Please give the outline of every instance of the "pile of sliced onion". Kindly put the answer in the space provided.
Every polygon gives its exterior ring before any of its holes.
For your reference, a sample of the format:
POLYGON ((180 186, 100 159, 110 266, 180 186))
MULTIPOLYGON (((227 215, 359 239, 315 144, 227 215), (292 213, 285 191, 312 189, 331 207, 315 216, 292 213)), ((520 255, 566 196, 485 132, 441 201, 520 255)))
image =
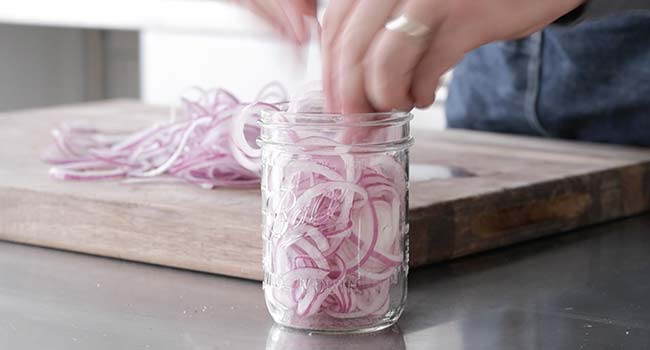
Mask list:
POLYGON ((168 122, 154 125, 149 128, 133 133, 110 133, 76 123, 65 124, 51 132, 55 142, 46 151, 42 159, 54 165, 50 170, 50 177, 63 180, 93 180, 130 178, 125 182, 187 181, 205 188, 222 187, 253 187, 259 185, 260 149, 254 144, 259 132, 258 121, 262 110, 278 110, 276 104, 288 100, 283 86, 272 82, 262 89, 254 103, 244 103, 224 89, 209 90, 193 89, 193 97, 182 97, 180 114, 168 122))
MULTIPOLYGON (((264 211, 266 248, 265 255, 265 293, 271 314, 283 324, 301 328, 328 330, 340 330, 371 325, 386 317, 387 313, 401 303, 403 292, 400 281, 406 275, 405 240, 405 214, 407 183, 407 175, 402 164, 393 156, 383 153, 350 153, 349 148, 332 140, 321 138, 316 143, 335 147, 314 146, 314 136, 305 137, 297 130, 293 144, 302 146, 303 153, 291 153, 279 147, 265 147, 265 169, 262 182, 265 198, 264 211), (397 288, 396 293, 391 293, 392 288, 397 288)), ((313 104, 302 104, 312 111, 313 104)))

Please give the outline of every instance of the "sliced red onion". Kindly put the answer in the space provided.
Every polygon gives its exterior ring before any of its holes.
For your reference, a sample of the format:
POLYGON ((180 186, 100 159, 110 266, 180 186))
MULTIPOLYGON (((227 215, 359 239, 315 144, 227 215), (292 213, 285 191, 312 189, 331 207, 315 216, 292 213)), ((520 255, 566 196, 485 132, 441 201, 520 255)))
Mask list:
POLYGON ((169 122, 155 124, 149 128, 132 133, 117 133, 103 132, 87 125, 65 124, 51 132, 55 142, 44 153, 43 158, 46 162, 56 165, 49 170, 52 178, 63 180, 89 180, 128 179, 127 183, 168 181, 164 177, 178 178, 205 188, 222 187, 254 187, 259 184, 260 150, 254 143, 259 134, 258 120, 262 111, 280 109, 275 103, 284 103, 287 98, 283 87, 277 83, 271 83, 262 89, 255 103, 242 103, 231 93, 223 89, 205 90, 193 88, 181 100, 180 114, 174 114, 169 122))
MULTIPOLYGON (((324 330, 342 330, 371 325, 380 321, 399 300, 391 301, 391 288, 397 288, 396 281, 405 271, 404 241, 407 176, 403 165, 392 155, 383 153, 353 153, 349 145, 339 144, 340 137, 327 138, 314 131, 306 134, 297 129, 282 142, 301 147, 297 151, 274 147, 265 148, 266 163, 264 188, 267 198, 265 209, 265 265, 266 277, 265 292, 270 309, 276 319, 286 325, 302 328, 324 330)), ((290 113, 311 112, 318 111, 323 102, 310 94, 307 98, 292 102, 288 109, 290 113)))

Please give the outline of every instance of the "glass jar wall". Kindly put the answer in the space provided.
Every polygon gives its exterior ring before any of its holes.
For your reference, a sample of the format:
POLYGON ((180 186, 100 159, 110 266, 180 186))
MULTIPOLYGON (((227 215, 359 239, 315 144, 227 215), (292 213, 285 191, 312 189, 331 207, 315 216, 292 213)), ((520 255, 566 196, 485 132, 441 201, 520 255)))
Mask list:
POLYGON ((408 264, 408 154, 412 139, 409 132, 409 122, 412 117, 409 113, 380 113, 349 115, 314 113, 294 113, 281 111, 263 114, 261 122, 262 174, 264 260, 264 291, 268 308, 274 320, 281 325, 314 331, 337 332, 358 332, 378 330, 394 324, 402 312, 406 299, 408 264))

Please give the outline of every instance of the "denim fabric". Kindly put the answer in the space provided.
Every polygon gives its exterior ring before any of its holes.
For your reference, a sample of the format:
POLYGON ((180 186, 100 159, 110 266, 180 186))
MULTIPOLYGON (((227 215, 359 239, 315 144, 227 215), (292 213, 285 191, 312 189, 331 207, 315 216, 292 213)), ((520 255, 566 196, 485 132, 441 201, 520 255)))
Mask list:
POLYGON ((637 12, 584 22, 574 27, 553 26, 520 40, 489 44, 468 53, 455 69, 446 106, 448 127, 563 138, 579 140, 637 145, 650 147, 650 12, 637 12))

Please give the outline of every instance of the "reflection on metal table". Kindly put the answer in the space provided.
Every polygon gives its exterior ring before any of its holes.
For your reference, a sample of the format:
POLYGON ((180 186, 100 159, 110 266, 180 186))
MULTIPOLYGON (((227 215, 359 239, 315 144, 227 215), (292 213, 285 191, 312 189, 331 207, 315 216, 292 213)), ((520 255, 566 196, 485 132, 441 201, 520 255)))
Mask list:
POLYGON ((508 349, 650 349, 650 214, 511 247, 412 271, 407 308, 397 326, 377 334, 354 336, 326 336, 286 330, 274 326, 266 311, 260 283, 173 269, 9 243, 0 243, 0 349, 342 349, 508 349))

